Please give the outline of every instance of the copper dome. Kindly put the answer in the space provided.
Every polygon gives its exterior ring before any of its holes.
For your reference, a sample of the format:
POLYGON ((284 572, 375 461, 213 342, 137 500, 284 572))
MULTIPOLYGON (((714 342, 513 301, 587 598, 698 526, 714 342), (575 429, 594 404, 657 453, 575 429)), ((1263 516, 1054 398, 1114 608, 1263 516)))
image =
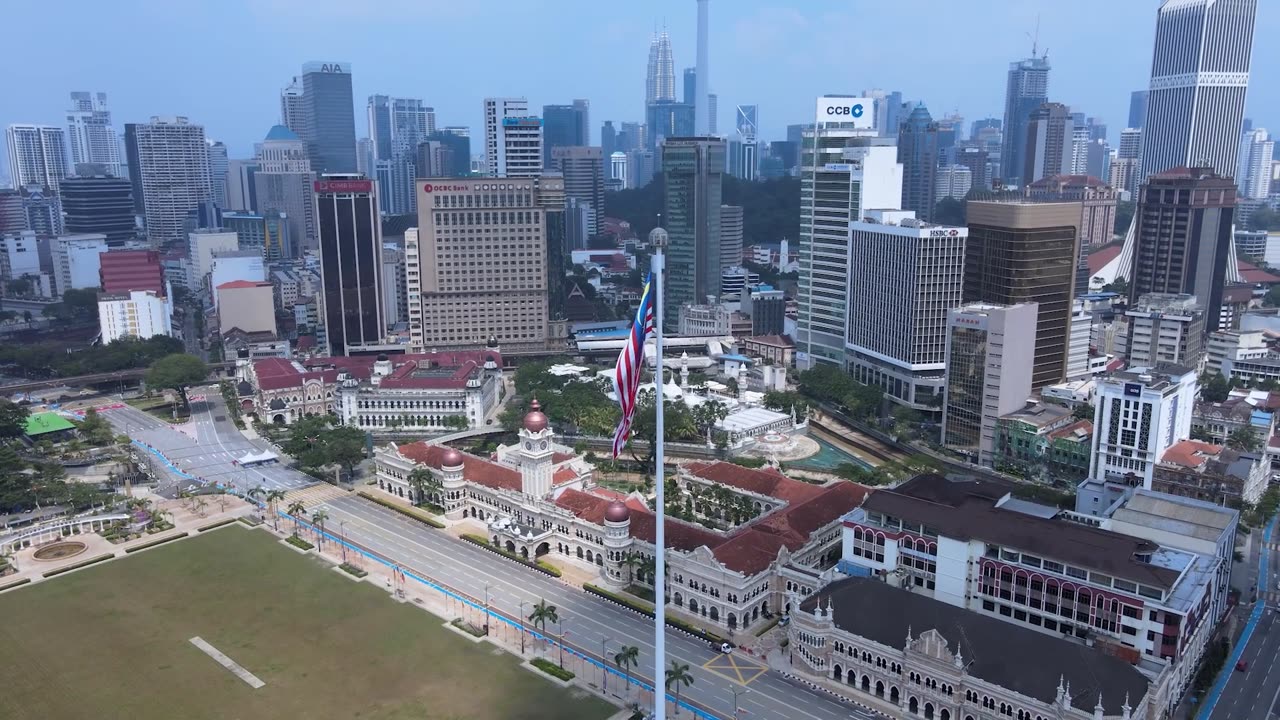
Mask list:
POLYGON ((464 464, 464 458, 462 453, 456 449, 452 448, 447 448, 442 456, 441 463, 441 468, 450 468, 459 467, 464 464))
POLYGON ((531 432, 540 432, 546 429, 549 422, 547 416, 540 411, 540 405, 535 397, 531 402, 529 411, 524 418, 523 424, 525 429, 531 432))
POLYGON ((608 505, 605 512, 605 519, 607 522, 620 523, 629 521, 630 510, 623 502, 615 500, 608 505))

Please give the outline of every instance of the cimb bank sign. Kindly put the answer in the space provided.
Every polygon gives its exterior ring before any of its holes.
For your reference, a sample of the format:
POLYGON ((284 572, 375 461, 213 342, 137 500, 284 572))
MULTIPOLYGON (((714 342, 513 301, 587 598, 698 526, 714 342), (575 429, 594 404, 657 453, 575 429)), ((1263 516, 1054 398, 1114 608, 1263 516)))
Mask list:
POLYGON ((817 99, 816 120, 819 124, 830 123, 849 124, 856 128, 874 128, 874 100, 870 98, 857 98, 824 96, 817 99))

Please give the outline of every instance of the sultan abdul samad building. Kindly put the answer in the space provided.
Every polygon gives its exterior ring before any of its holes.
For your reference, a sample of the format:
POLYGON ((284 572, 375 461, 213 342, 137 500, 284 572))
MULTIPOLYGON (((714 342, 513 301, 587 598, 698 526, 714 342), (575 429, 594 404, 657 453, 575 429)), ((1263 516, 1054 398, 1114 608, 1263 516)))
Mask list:
MULTIPOLYGON (((845 481, 825 487, 793 480, 772 469, 754 470, 724 462, 694 462, 682 466, 675 477, 684 508, 719 529, 667 517, 666 526, 670 608, 698 618, 700 624, 734 630, 751 626, 777 610, 790 611, 790 597, 806 597, 827 583, 841 552, 841 516, 860 505, 868 489, 845 481)), ((492 457, 484 458, 428 442, 385 446, 376 452, 376 477, 380 489, 402 498, 416 499, 407 479, 415 468, 425 467, 439 478, 440 490, 427 499, 444 507, 450 520, 472 519, 485 528, 492 543, 527 557, 553 555, 559 561, 598 570, 603 585, 619 590, 632 582, 651 587, 656 517, 639 494, 626 495, 595 485, 593 465, 556 441, 551 426, 535 400, 524 420, 517 445, 499 447, 492 457)))

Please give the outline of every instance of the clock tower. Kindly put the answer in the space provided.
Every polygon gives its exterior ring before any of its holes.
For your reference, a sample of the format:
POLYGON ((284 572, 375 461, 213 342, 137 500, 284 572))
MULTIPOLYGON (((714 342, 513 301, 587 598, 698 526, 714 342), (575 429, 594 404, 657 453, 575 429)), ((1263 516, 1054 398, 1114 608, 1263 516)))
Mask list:
POLYGON ((549 495, 552 488, 552 466, 553 462, 552 433, 546 415, 541 412, 539 404, 535 397, 531 402, 529 411, 524 419, 522 428, 519 432, 520 444, 520 468, 522 483, 522 490, 525 495, 541 499, 549 495))

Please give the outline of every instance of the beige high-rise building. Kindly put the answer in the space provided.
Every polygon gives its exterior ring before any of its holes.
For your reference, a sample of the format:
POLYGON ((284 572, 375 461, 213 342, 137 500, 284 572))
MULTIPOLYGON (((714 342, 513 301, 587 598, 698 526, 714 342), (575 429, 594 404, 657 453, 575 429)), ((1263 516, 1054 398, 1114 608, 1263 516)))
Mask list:
POLYGON ((418 227, 405 232, 406 281, 412 353, 433 348, 483 346, 491 336, 503 348, 544 347, 548 336, 548 260, 560 240, 557 227, 564 204, 564 180, 559 176, 535 178, 484 178, 417 181, 418 227))

